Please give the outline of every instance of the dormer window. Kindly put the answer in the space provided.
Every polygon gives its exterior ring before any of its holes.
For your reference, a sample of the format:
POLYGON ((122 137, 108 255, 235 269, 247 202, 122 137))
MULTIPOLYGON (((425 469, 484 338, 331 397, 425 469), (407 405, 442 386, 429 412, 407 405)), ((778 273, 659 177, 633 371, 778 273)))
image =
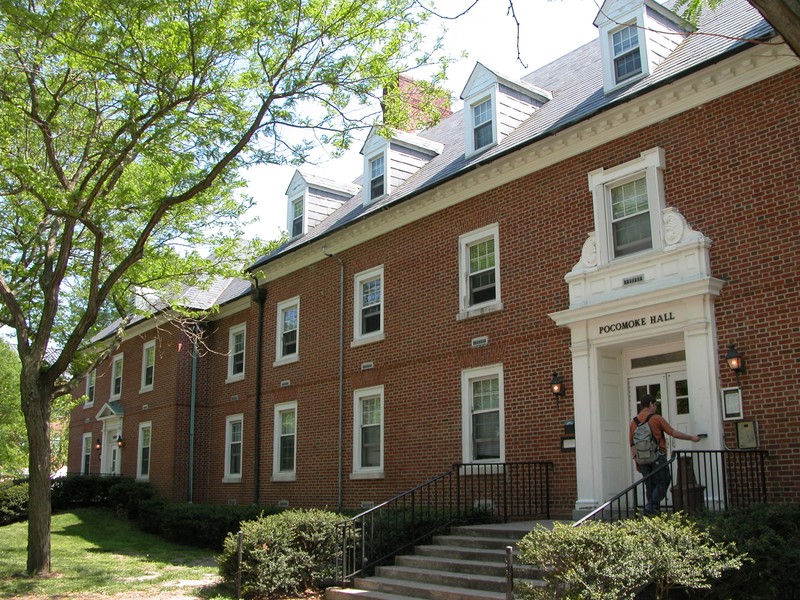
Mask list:
POLYGON ((490 98, 472 107, 473 119, 473 125, 474 147, 476 151, 492 144, 494 139, 492 102, 490 98))
POLYGON ((370 201, 375 201, 386 193, 385 177, 386 171, 385 159, 382 154, 369 160, 369 197, 370 201))
POLYGON ((302 196, 291 201, 291 237, 295 237, 301 235, 303 232, 304 200, 302 196))
POLYGON ((477 63, 461 95, 464 102, 464 132, 465 156, 469 158, 500 144, 538 109, 552 97, 551 93, 521 80, 513 80, 505 77, 477 63))
POLYGON ((599 30, 603 71, 604 91, 608 93, 629 85, 652 74, 658 66, 693 29, 690 23, 655 0, 605 0, 594 22, 599 30))
POLYGON ((612 40, 614 69, 615 79, 617 83, 622 82, 643 72, 638 33, 635 25, 627 25, 621 29, 612 33, 612 40))

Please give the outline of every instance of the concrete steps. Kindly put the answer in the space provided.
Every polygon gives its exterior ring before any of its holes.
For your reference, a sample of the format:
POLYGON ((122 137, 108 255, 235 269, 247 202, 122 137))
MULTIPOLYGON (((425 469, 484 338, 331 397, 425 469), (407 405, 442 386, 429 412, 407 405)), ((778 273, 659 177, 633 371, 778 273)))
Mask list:
MULTIPOLYGON (((414 548, 413 554, 397 556, 393 565, 378 567, 374 576, 357 578, 353 588, 329 588, 325 594, 325 600, 414 600, 418 599, 439 600, 506 600, 505 547, 512 546, 516 555, 516 543, 535 526, 534 522, 504 524, 456 527, 447 535, 435 536, 430 544, 414 548)), ((537 583, 539 572, 531 566, 515 564, 514 569, 514 581, 526 580, 537 583)), ((551 527, 552 522, 543 522, 551 527)))

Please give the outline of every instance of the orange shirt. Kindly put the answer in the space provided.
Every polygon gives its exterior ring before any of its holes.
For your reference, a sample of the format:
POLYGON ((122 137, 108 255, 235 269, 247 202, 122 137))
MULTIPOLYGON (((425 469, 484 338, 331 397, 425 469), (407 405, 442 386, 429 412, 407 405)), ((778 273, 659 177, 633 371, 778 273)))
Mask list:
MULTIPOLYGON (((653 435, 662 453, 667 454, 666 440, 664 434, 673 435, 674 430, 662 416, 654 413, 649 422, 653 435)), ((629 443, 633 445, 633 434, 637 424, 631 419, 629 431, 629 443)), ((649 414, 649 411, 642 411, 637 416, 640 422, 644 422, 649 414)))

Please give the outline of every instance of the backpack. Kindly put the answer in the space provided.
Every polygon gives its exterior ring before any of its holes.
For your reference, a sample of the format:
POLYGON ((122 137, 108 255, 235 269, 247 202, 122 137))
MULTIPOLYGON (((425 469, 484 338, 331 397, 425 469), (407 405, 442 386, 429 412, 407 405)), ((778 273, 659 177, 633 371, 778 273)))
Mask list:
POLYGON ((644 422, 640 422, 638 417, 634 417, 633 421, 636 425, 633 434, 633 446, 635 450, 635 459, 638 465, 643 465, 652 464, 657 460, 659 452, 659 447, 648 421, 654 415, 650 414, 644 422))

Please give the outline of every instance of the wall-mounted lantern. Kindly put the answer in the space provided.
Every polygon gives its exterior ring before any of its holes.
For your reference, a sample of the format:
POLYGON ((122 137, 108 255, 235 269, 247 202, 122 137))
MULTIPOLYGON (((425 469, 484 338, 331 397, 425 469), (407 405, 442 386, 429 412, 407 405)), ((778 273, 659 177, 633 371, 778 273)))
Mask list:
POLYGON ((565 384, 562 376, 558 375, 558 373, 554 371, 551 378, 550 383, 550 389, 553 395, 555 396, 558 407, 559 398, 565 396, 565 384))

